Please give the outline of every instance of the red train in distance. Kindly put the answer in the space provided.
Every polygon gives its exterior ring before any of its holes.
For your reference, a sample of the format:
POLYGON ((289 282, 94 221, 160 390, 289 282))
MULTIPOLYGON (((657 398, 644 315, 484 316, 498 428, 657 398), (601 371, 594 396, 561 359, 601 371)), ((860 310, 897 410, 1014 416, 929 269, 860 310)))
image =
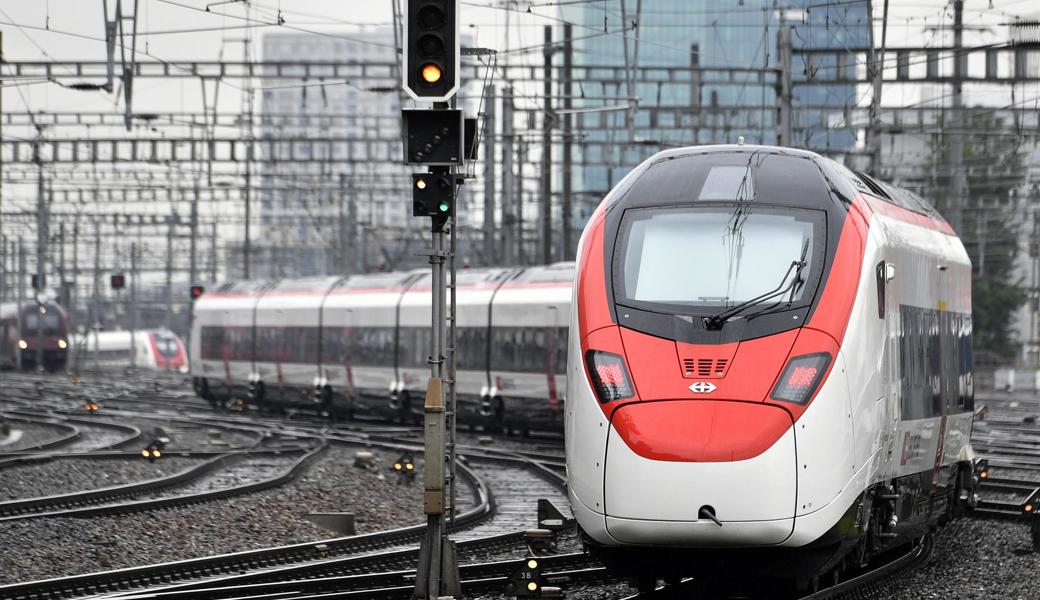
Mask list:
POLYGON ((0 305, 0 369, 11 369, 34 370, 37 366, 38 346, 42 343, 42 356, 44 368, 50 372, 64 371, 67 365, 69 341, 69 326, 66 311, 57 303, 50 300, 41 304, 34 301, 19 303, 13 302, 0 305))
POLYGON ((566 448, 570 503, 588 547, 617 573, 644 579, 689 576, 719 581, 782 580, 806 588, 845 577, 883 552, 919 539, 974 498, 974 456, 969 442, 973 420, 971 263, 960 240, 940 215, 919 197, 807 151, 742 145, 681 148, 658 153, 628 174, 606 197, 587 224, 579 246, 567 373, 566 448))

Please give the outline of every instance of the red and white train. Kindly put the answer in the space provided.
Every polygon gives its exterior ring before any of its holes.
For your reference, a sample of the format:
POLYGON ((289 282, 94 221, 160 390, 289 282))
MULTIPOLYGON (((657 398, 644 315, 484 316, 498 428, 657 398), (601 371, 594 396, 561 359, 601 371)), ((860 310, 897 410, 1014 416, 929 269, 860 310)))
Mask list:
POLYGON ((175 333, 166 329, 155 330, 113 331, 95 332, 73 336, 73 346, 76 366, 82 367, 133 368, 147 370, 189 372, 186 346, 175 333))
POLYGON ((54 301, 47 301, 42 304, 32 301, 19 304, 15 302, 0 304, 0 369, 20 368, 26 370, 36 369, 38 350, 42 342, 42 358, 45 369, 52 372, 63 371, 67 363, 69 340, 69 327, 67 315, 62 307, 54 301))
POLYGON ((690 575, 743 580, 752 576, 814 582, 925 534, 963 500, 973 499, 971 314, 970 261, 960 240, 941 216, 918 196, 877 181, 810 152, 775 147, 711 146, 662 151, 635 169, 610 192, 589 221, 579 245, 567 372, 566 449, 570 504, 590 548, 618 572, 637 577, 690 575))
MULTIPOLYGON (((198 394, 215 402, 239 397, 263 408, 308 407, 331 413, 373 415, 409 421, 420 416, 429 372, 430 275, 417 271, 311 279, 231 283, 206 293, 195 301, 191 347, 192 377, 198 394)), ((568 321, 574 264, 561 263, 545 267, 459 271, 457 282, 457 390, 459 418, 463 423, 521 430, 562 430, 568 321)))

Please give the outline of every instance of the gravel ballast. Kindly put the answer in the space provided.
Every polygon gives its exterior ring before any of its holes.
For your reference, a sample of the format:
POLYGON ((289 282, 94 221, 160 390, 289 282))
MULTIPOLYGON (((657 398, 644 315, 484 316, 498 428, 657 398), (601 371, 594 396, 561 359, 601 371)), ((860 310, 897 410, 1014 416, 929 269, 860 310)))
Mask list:
POLYGON ((44 462, 11 467, 0 470, 0 500, 11 500, 53 495, 120 485, 168 476, 200 463, 202 459, 172 457, 161 461, 151 462, 138 458, 116 459, 57 459, 44 462))
POLYGON ((0 584, 177 560, 338 537, 302 519, 306 512, 346 511, 355 513, 357 533, 369 533, 418 523, 423 519, 421 478, 410 485, 398 485, 390 467, 395 455, 376 451, 378 471, 353 468, 354 449, 333 447, 293 484, 273 490, 193 506, 121 516, 85 519, 59 518, 0 523, 0 584))
POLYGON ((68 434, 67 430, 60 425, 11 420, 9 424, 12 431, 21 431, 21 436, 17 440, 0 446, 0 452, 15 452, 55 440, 68 434))

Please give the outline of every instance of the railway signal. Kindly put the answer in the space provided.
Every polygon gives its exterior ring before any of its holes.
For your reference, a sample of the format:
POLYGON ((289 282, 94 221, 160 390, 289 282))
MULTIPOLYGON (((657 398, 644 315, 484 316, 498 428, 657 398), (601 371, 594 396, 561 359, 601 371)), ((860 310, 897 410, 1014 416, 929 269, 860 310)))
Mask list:
POLYGON ((192 285, 190 288, 190 296, 191 300, 195 300, 199 298, 203 294, 205 290, 204 286, 198 285, 192 285))
POLYGON ((444 102, 453 97, 459 88, 460 53, 458 0, 408 0, 404 16, 404 34, 402 84, 407 93, 415 100, 422 100, 444 102))
POLYGON ((455 109, 410 109, 402 111, 402 122, 404 138, 404 156, 406 164, 431 165, 462 165, 465 155, 465 119, 462 111, 455 109))
POLYGON ((399 476, 398 480, 399 484, 411 484, 415 479, 416 472, 413 457, 409 454, 404 454, 392 465, 395 472, 399 476))
POLYGON ((121 290, 125 288, 125 284, 126 282, 124 274, 112 274, 110 277, 110 285, 111 289, 116 290, 121 290))
POLYGON ((448 217, 454 215, 455 195, 455 176, 447 173, 429 173, 425 174, 413 174, 413 216, 448 217))
POLYGON ((517 597, 542 597, 542 582, 541 566, 539 558, 534 557, 529 557, 523 561, 519 567, 509 578, 506 584, 506 593, 517 597))

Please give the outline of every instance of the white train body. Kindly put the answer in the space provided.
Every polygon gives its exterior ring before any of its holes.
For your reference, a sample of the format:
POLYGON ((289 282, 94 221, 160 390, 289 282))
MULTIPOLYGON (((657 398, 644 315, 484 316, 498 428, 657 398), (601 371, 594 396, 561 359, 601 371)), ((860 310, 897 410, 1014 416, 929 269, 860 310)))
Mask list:
POLYGON ((83 335, 74 335, 72 339, 75 364, 81 367, 127 368, 131 367, 146 370, 189 372, 188 353, 183 341, 173 332, 165 329, 131 330, 93 332, 83 335))
MULTIPOLYGON (((420 415, 429 371, 430 278, 424 271, 359 275, 352 277, 229 284, 202 295, 194 304, 193 339, 193 376, 198 393, 212 399, 247 398, 263 407, 306 406, 330 412, 371 414, 408 420, 420 415)), ((563 263, 547 267, 459 271, 456 290, 458 355, 457 388, 461 421, 497 427, 562 429, 564 389, 562 377, 566 332, 560 333, 569 310, 573 265, 563 263), (501 348, 513 351, 522 346, 537 356, 519 367, 501 348), (515 404, 512 413, 500 409, 515 404)))
POLYGON ((958 503, 970 479, 972 410, 970 262, 962 244, 942 219, 914 196, 852 173, 811 153, 764 147, 708 147, 669 151, 649 159, 610 193, 585 230, 579 249, 569 348, 566 435, 570 506, 591 546, 615 569, 630 574, 816 576, 923 534, 958 503), (696 278, 710 288, 712 241, 687 240, 723 222, 723 246, 739 235, 743 273, 767 272, 757 289, 728 303, 707 295, 683 304, 671 279, 696 278), (772 289, 792 260, 784 254, 785 243, 804 264, 791 280, 790 301, 747 306, 717 324, 710 316, 772 289), (805 224, 793 244, 761 224, 805 224), (726 185, 754 188, 751 198, 724 197, 726 185), (689 249, 704 247, 702 262, 685 260, 689 249), (675 260, 646 262, 652 251, 675 260))

